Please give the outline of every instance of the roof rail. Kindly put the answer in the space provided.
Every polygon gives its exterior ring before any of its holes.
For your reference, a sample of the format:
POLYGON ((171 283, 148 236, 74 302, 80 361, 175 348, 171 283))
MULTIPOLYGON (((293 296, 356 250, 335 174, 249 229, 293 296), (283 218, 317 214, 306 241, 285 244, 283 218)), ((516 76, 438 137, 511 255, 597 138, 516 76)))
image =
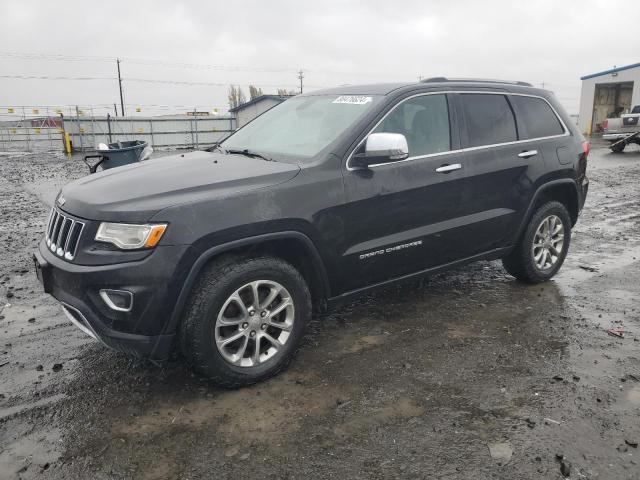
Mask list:
POLYGON ((436 77, 421 80, 421 83, 433 83, 456 82, 472 82, 487 83, 510 84, 515 85, 532 87, 533 85, 527 82, 519 81, 511 81, 491 79, 458 78, 436 77))

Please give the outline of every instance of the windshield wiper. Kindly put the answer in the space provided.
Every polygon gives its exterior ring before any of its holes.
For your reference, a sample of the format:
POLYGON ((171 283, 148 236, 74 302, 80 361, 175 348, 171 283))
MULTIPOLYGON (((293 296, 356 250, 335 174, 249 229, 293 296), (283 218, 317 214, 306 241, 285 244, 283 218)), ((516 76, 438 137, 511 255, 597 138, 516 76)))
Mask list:
POLYGON ((229 154, 238 154, 254 158, 260 158, 267 161, 273 161, 272 159, 265 156, 259 153, 252 151, 248 149, 226 149, 226 153, 229 154))
POLYGON ((218 144, 220 143, 216 144, 204 149, 204 151, 211 152, 219 151, 222 153, 226 153, 226 150, 222 148, 220 144, 218 144))

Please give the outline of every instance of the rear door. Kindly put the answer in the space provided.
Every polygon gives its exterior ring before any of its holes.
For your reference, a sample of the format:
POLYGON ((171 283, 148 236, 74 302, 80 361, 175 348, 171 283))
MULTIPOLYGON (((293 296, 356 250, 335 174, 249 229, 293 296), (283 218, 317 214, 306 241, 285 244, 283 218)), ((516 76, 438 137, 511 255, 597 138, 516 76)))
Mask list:
POLYGON ((457 96, 464 119, 461 137, 465 151, 464 160, 468 166, 467 172, 471 193, 471 200, 461 206, 462 212, 469 220, 466 227, 466 235, 468 240, 461 253, 464 257, 468 257, 502 247, 509 243, 510 235, 518 225, 522 209, 529 197, 536 176, 532 174, 532 170, 539 170, 545 167, 542 152, 533 145, 526 145, 519 143, 519 128, 513 108, 508 99, 506 93, 474 93, 462 93, 457 96))
POLYGON ((347 288, 352 289, 422 270, 428 267, 448 262, 457 255, 457 244, 461 238, 451 234, 460 214, 459 205, 466 202, 465 165, 458 152, 459 144, 454 110, 450 106, 446 93, 416 95, 400 101, 394 106, 371 132, 402 133, 407 139, 410 157, 403 161, 374 166, 367 170, 351 170, 348 165, 344 173, 347 202, 342 211, 345 234, 345 242, 341 257, 349 276, 345 281, 347 288))
POLYGON ((517 221, 506 235, 507 243, 515 243, 517 232, 535 193, 542 183, 551 180, 556 176, 565 177, 575 177, 578 165, 574 165, 579 159, 576 149, 568 130, 555 110, 547 100, 537 96, 521 94, 510 94, 508 98, 514 110, 518 123, 518 133, 520 141, 519 155, 532 154, 527 158, 522 158, 518 160, 526 166, 527 183, 532 187, 517 193, 521 194, 517 202, 513 202, 514 208, 518 209, 516 213, 517 221))

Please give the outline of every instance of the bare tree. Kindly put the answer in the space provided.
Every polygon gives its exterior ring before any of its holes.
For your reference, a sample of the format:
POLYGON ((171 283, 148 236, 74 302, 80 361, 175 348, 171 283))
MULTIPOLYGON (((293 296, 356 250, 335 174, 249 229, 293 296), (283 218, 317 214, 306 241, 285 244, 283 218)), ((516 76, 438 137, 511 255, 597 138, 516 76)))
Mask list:
POLYGON ((277 95, 282 96, 291 96, 296 95, 299 93, 298 92, 294 90, 289 90, 288 92, 286 88, 278 88, 277 91, 277 95))
POLYGON ((263 92, 261 88, 256 87, 252 85, 249 85, 249 90, 250 100, 252 100, 258 97, 263 95, 263 92))
POLYGON ((243 91, 240 86, 229 85, 229 89, 228 94, 229 108, 235 108, 247 102, 243 91))

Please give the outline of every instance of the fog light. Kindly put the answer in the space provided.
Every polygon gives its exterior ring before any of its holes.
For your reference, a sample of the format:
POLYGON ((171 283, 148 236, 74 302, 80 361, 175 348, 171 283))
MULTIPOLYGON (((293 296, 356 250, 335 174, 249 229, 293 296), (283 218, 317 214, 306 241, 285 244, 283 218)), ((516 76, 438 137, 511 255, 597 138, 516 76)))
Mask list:
POLYGON ((133 293, 123 290, 102 289, 99 293, 106 305, 113 310, 123 312, 127 312, 131 311, 133 300, 133 293))

